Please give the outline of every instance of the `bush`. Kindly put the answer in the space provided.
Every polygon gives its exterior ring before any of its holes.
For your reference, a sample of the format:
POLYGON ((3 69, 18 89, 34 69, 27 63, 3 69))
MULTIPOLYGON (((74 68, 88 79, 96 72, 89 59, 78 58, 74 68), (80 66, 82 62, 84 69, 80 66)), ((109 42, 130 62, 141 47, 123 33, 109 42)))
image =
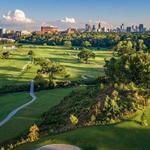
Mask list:
POLYGON ((0 95, 6 94, 7 93, 11 93, 18 92, 29 91, 30 87, 30 84, 19 84, 17 85, 7 85, 0 88, 0 95))
POLYGON ((30 127, 29 131, 28 138, 30 142, 33 142, 39 139, 39 130, 38 126, 34 124, 34 125, 30 127))

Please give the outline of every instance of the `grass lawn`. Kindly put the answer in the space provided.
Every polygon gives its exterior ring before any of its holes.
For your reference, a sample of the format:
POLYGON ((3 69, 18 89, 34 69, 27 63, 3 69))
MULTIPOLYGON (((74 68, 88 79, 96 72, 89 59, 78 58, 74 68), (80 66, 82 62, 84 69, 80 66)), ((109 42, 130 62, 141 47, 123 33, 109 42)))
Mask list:
MULTIPOLYGON (((52 107, 57 104, 67 95, 75 88, 67 88, 65 89, 56 89, 47 91, 43 91, 36 93, 37 97, 37 99, 34 103, 27 107, 22 110, 15 115, 11 120, 7 122, 4 126, 0 127, 0 143, 4 141, 15 137, 21 134, 30 127, 33 123, 39 119, 42 114, 52 107)), ((24 93, 22 93, 22 98, 20 94, 20 97, 22 101, 25 101, 26 97, 25 98, 24 93)), ((5 95, 5 98, 2 99, 7 99, 9 95, 5 95)), ((12 100, 16 98, 12 96, 12 100)), ((3 107, 3 105, 0 105, 0 107, 3 107)), ((15 97, 15 94, 14 95, 15 97)), ((11 99, 10 100, 11 102, 11 99)), ((12 107, 11 108, 12 110, 12 107)))
POLYGON ((109 59, 113 52, 109 51, 99 51, 101 50, 94 51, 96 55, 96 57, 93 61, 92 59, 90 64, 86 64, 78 62, 77 58, 77 54, 80 52, 77 50, 67 50, 63 47, 54 47, 46 46, 48 47, 42 46, 26 46, 26 45, 21 48, 17 50, 12 50, 11 53, 10 57, 8 60, 4 60, 0 59, 0 87, 7 85, 21 83, 28 82, 32 80, 36 75, 37 70, 39 66, 32 65, 31 69, 27 70, 25 73, 20 76, 19 74, 22 70, 23 67, 28 63, 29 59, 27 55, 27 54, 30 49, 34 51, 35 55, 35 57, 45 57, 49 58, 54 61, 58 62, 66 67, 67 73, 70 75, 68 79, 71 80, 76 80, 81 79, 85 76, 88 78, 95 78, 99 76, 100 75, 104 74, 103 69, 104 62, 104 58, 108 58, 109 59))
POLYGON ((21 79, 20 74, 22 70, 23 67, 28 63, 29 59, 27 55, 27 52, 24 50, 13 50, 9 53, 11 53, 10 58, 6 60, 2 59, 0 59, 0 87, 4 86, 5 85, 9 85, 19 83, 19 81, 30 81, 33 77, 33 75, 26 77, 22 80, 21 79))
POLYGON ((125 121, 115 125, 103 126, 98 126, 82 128, 69 132, 57 135, 58 136, 47 137, 43 138, 36 142, 23 145, 15 149, 18 150, 34 150, 35 148, 43 146, 49 144, 60 143, 64 143, 76 145, 80 147, 84 150, 149 150, 150 148, 150 107, 145 110, 149 126, 145 127, 143 127, 134 121, 135 120, 140 121, 141 112, 137 113, 137 117, 136 115, 131 121, 125 121))
POLYGON ((28 93, 12 93, 14 94, 10 93, 12 94, 8 94, 6 95, 0 96, 0 120, 4 119, 11 111, 20 106, 26 103, 31 100, 31 98, 28 93))

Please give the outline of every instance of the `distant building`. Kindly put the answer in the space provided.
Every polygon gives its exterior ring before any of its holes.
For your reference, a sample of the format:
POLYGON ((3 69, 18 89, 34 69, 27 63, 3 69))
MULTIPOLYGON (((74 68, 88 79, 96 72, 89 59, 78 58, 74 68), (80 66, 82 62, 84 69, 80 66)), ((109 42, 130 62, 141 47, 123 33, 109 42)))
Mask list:
POLYGON ((17 47, 15 46, 3 46, 3 50, 17 50, 17 47))
POLYGON ((139 26, 139 32, 144 32, 144 26, 145 25, 141 24, 139 26))
POLYGON ((92 32, 97 32, 96 27, 97 26, 93 25, 92 30, 92 32))
POLYGON ((65 31, 61 32, 63 34, 72 34, 79 33, 79 31, 75 28, 69 28, 65 31))
POLYGON ((31 32, 24 30, 22 32, 21 30, 21 35, 31 35, 31 32))
POLYGON ((6 29, 2 28, 0 28, 0 36, 1 36, 6 33, 6 29))
POLYGON ((126 31, 130 33, 131 31, 132 33, 132 27, 127 27, 126 31))
POLYGON ((125 25, 123 23, 120 27, 120 32, 126 32, 125 27, 125 25))
POLYGON ((101 32, 101 23, 98 23, 98 27, 97 32, 101 32))
POLYGON ((139 28, 136 24, 135 28, 135 32, 139 32, 139 28))
POLYGON ((85 32, 91 32, 92 30, 92 29, 90 24, 86 24, 85 27, 85 32))
POLYGON ((51 34, 58 33, 59 31, 60 30, 56 27, 50 26, 42 26, 41 29, 41 33, 46 34, 46 33, 51 34))

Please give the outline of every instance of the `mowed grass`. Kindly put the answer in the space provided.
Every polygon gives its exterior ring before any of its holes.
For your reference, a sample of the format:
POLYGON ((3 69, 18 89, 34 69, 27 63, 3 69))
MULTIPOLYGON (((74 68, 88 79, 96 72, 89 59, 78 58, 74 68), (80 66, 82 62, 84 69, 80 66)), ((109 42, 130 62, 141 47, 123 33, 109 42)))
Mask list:
POLYGON ((84 75, 85 76, 88 78, 95 78, 99 76, 104 74, 103 66, 105 63, 104 59, 109 59, 112 55, 112 51, 102 51, 98 50, 93 52, 96 54, 96 58, 94 59, 88 60, 91 62, 88 64, 82 63, 78 61, 78 57, 77 56, 80 51, 78 50, 66 50, 66 49, 61 47, 61 49, 58 47, 51 49, 45 48, 44 50, 40 48, 33 49, 35 53, 35 56, 39 57, 38 56, 50 58, 53 61, 58 62, 66 67, 67 73, 70 75, 68 79, 71 80, 75 80, 82 79, 84 75))
MULTIPOLYGON (((0 127, 0 143, 18 136, 28 130, 31 125, 38 120, 39 120, 42 114, 47 111, 52 107, 60 102, 63 98, 64 97, 68 95, 71 91, 77 89, 75 88, 68 88, 64 89, 57 89, 44 91, 38 92, 36 93, 37 99, 34 103, 27 107, 22 110, 15 115, 11 120, 7 122, 4 126, 0 127)), ((24 93, 22 93, 22 98, 20 94, 20 100, 25 101, 26 97, 25 99, 24 93)), ((15 94, 11 97, 10 101, 17 98, 15 94)), ((7 99, 9 95, 5 95, 5 98, 2 99, 7 99)), ((5 107, 5 105, 0 105, 0 107, 5 107)), ((12 110, 12 107, 11 108, 12 110)))
POLYGON ((0 59, 0 87, 4 86, 5 85, 9 85, 22 83, 26 83, 32 80, 36 75, 37 70, 39 67, 32 64, 31 69, 28 70, 24 73, 20 75, 21 72, 23 67, 28 63, 29 59, 27 54, 29 50, 33 50, 35 54, 35 57, 45 57, 50 59, 53 61, 58 62, 66 67, 67 73, 68 74, 70 75, 68 79, 66 80, 73 80, 84 79, 84 77, 89 78, 95 78, 105 73, 103 72, 104 58, 109 59, 113 52, 109 51, 100 51, 102 50, 94 51, 97 57, 93 60, 90 60, 91 63, 89 64, 80 63, 77 59, 77 54, 80 52, 77 50, 68 50, 63 47, 52 47, 46 46, 48 47, 40 46, 31 46, 22 46, 24 47, 17 49, 19 50, 11 50, 10 52, 11 54, 9 59, 8 60, 4 60, 0 59))
POLYGON ((6 60, 2 59, 0 59, 0 87, 7 85, 10 85, 20 83, 21 81, 25 82, 23 81, 29 81, 34 77, 31 75, 27 77, 23 78, 23 80, 21 80, 21 78, 20 74, 24 66, 28 63, 29 59, 27 55, 27 51, 26 50, 22 50, 20 49, 18 50, 11 50, 10 53, 10 58, 6 60))
POLYGON ((26 103, 31 100, 31 98, 28 93, 13 93, 9 94, 0 96, 0 121, 6 117, 11 111, 20 106, 26 103))
POLYGON ((136 122, 141 120, 140 119, 142 112, 137 113, 137 115, 129 121, 130 120, 126 121, 113 125, 103 126, 98 126, 88 127, 77 129, 73 131, 68 132, 54 136, 46 137, 42 138, 38 141, 33 143, 29 143, 16 148, 16 150, 34 150, 34 149, 45 145, 52 144, 60 143, 61 144, 63 143, 76 145, 80 147, 84 150, 149 150, 150 148, 150 108, 147 108, 145 111, 147 118, 149 126, 145 127, 144 127, 136 122))

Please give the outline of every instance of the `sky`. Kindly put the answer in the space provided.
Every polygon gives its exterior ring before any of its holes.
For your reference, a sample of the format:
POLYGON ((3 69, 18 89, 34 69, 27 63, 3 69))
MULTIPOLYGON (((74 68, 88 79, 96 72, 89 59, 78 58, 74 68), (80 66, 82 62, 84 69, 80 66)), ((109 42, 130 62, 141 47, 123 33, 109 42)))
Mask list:
POLYGON ((66 26, 67 22, 70 25, 74 24, 75 25, 87 22, 90 20, 94 21, 98 21, 100 20, 108 23, 114 26, 118 26, 122 23, 129 25, 143 23, 148 27, 150 27, 150 0, 2 0, 0 6, 0 26, 7 26, 11 25, 16 28, 18 24, 19 27, 34 28, 38 27, 35 23, 40 25, 44 24, 61 25, 62 24, 66 26), (21 10, 20 11, 15 12, 15 10, 21 10), (23 17, 23 19, 20 18, 23 17))

